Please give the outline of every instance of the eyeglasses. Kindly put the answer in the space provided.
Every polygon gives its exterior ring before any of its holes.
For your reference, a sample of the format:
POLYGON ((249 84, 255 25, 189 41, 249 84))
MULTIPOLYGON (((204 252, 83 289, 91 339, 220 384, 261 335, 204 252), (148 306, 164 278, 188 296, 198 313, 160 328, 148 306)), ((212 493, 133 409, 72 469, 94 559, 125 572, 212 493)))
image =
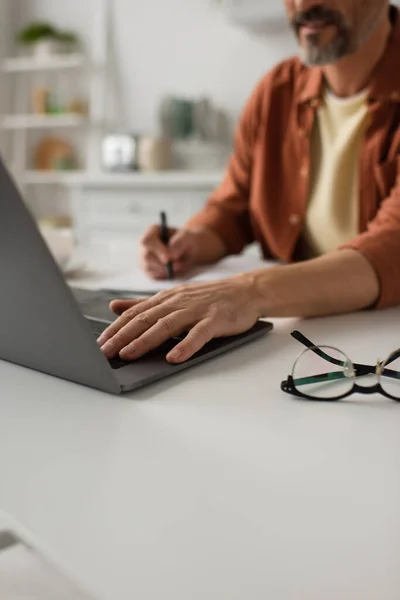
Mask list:
POLYGON ((393 352, 386 360, 377 362, 376 366, 372 366, 354 363, 342 352, 336 348, 328 346, 316 346, 298 331, 294 331, 291 336, 307 348, 298 358, 294 364, 292 374, 281 385, 282 391, 304 399, 324 401, 336 401, 341 400, 355 393, 366 394, 372 394, 379 393, 388 398, 400 402, 400 349, 393 352), (359 385, 363 381, 368 385, 359 385), (372 379, 374 385, 369 385, 372 379), (392 364, 392 368, 387 367, 392 364))

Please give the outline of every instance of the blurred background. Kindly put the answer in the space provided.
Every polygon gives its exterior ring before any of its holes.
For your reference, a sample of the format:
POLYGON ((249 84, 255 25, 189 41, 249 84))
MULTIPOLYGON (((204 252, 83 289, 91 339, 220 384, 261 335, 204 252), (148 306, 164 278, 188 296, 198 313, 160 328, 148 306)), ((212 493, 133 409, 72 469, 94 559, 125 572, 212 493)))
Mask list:
POLYGON ((28 205, 44 230, 53 229, 71 230, 76 243, 88 246, 124 241, 134 246, 147 225, 158 220, 160 210, 167 211, 171 224, 180 225, 203 205, 210 193, 220 181, 231 150, 234 126, 246 100, 257 82, 273 65, 296 52, 295 42, 289 29, 282 0, 67 0, 0 0, 1 49, 0 138, 2 155, 18 184, 28 205))

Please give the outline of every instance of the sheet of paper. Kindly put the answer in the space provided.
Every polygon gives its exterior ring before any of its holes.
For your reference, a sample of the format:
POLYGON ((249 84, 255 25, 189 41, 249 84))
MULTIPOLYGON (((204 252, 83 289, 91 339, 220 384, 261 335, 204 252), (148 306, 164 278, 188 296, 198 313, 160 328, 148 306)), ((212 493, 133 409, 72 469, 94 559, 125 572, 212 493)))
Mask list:
POLYGON ((272 266, 276 266, 276 262, 266 261, 262 260, 261 258, 250 255, 243 255, 239 256, 233 256, 226 258, 215 264, 194 274, 191 278, 191 282, 200 282, 213 281, 226 278, 247 272, 263 268, 267 268, 272 266))
POLYGON ((138 267, 126 273, 113 278, 103 280, 99 286, 103 289, 154 293, 171 288, 182 283, 191 283, 211 281, 222 279, 242 273, 262 268, 266 268, 275 265, 276 263, 264 261, 257 257, 249 255, 240 255, 226 258, 212 266, 199 268, 190 273, 187 278, 161 281, 155 281, 146 276, 144 272, 138 267))
POLYGON ((185 279, 176 279, 172 282, 168 280, 156 281, 146 276, 146 275, 139 266, 138 266, 125 273, 111 278, 98 282, 99 287, 103 289, 118 290, 122 290, 148 293, 156 293, 163 290, 169 289, 175 285, 189 281, 189 278, 185 279))

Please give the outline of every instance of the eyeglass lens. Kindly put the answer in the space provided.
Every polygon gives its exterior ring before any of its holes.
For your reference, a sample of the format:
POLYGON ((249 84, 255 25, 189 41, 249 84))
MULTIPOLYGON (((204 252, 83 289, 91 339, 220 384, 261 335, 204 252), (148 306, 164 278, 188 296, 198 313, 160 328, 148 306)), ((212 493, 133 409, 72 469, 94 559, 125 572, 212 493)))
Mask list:
MULTIPOLYGON (((313 398, 333 398, 342 396, 348 393, 352 390, 355 380, 354 369, 352 363, 345 354, 334 348, 327 346, 316 347, 317 353, 313 350, 309 349, 303 352, 297 360, 294 366, 292 374, 295 388, 303 394, 313 398)), ((398 382, 399 394, 400 392, 400 378, 398 382)))
POLYGON ((391 396, 397 399, 400 399, 400 351, 396 351, 388 358, 383 366, 383 370, 379 378, 379 380, 383 390, 391 396))

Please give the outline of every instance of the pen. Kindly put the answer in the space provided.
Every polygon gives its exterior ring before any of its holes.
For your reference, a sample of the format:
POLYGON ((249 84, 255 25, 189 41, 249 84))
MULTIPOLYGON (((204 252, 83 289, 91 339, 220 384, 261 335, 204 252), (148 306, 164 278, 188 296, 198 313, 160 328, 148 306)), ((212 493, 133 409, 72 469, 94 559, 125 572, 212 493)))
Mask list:
MULTIPOLYGON (((165 212, 161 212, 161 217, 160 236, 163 243, 168 247, 169 241, 169 231, 167 221, 167 217, 165 212)), ((168 279, 172 280, 174 277, 173 265, 171 261, 167 262, 168 279)))

